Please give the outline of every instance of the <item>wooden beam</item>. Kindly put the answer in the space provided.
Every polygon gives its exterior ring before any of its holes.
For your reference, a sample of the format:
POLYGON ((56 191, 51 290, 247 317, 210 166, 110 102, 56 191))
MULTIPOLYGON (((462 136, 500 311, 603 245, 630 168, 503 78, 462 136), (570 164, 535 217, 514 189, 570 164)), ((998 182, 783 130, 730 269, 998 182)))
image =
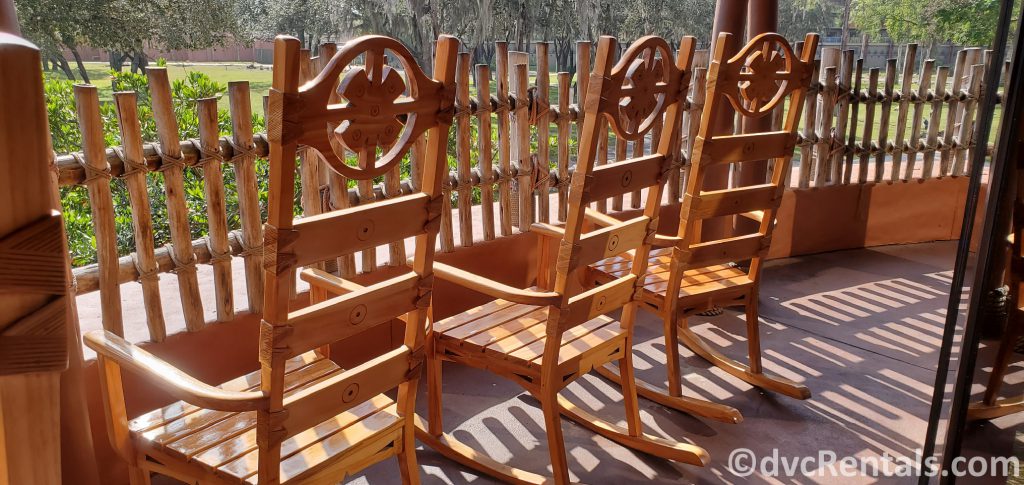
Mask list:
POLYGON ((38 255, 42 263, 31 262, 31 281, 20 288, 10 282, 0 282, 5 287, 0 294, 0 343, 9 353, 0 360, 0 484, 61 484, 60 384, 61 372, 66 364, 65 334, 67 321, 66 250, 61 231, 54 231, 54 201, 49 170, 51 154, 43 92, 40 52, 36 46, 12 33, 18 29, 11 1, 0 1, 0 208, 0 257, 22 252, 38 255), (56 251, 64 255, 63 270, 54 262, 56 251), (40 333, 39 321, 45 322, 46 333, 40 333), (21 358, 9 359, 11 349, 21 358), (51 238, 61 239, 55 245, 51 238))

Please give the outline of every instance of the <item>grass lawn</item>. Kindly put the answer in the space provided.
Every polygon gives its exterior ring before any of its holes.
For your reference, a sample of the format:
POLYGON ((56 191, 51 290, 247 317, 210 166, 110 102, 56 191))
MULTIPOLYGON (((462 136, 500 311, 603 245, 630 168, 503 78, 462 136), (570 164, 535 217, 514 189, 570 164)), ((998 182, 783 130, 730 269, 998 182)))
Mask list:
MULTIPOLYGON (((167 69, 170 81, 186 78, 188 71, 200 71, 208 75, 214 81, 226 85, 230 81, 249 81, 251 92, 251 100, 253 112, 263 115, 263 98, 268 92, 271 86, 272 73, 268 65, 258 69, 251 69, 247 63, 200 63, 183 65, 178 63, 168 63, 167 69)), ((85 66, 91 82, 98 87, 101 101, 112 101, 112 89, 110 81, 109 64, 102 62, 85 62, 85 66)), ((227 96, 223 96, 219 103, 220 108, 228 108, 227 96)), ((62 79, 66 79, 62 72, 47 74, 62 79)), ((75 70, 76 78, 79 73, 75 70)))

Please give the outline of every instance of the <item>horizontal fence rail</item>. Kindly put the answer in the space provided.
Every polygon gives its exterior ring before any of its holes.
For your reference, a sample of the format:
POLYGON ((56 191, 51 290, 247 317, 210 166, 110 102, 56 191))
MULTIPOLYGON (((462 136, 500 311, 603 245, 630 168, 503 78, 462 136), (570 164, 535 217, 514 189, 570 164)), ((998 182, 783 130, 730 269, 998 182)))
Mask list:
MULTIPOLYGON (((254 132, 249 83, 242 81, 228 83, 229 120, 219 120, 215 98, 195 101, 199 136, 180 140, 166 72, 159 68, 148 70, 149 94, 158 137, 149 143, 142 138, 139 115, 137 93, 115 93, 114 102, 121 147, 105 147, 96 88, 76 85, 75 94, 84 151, 55 157, 56 180, 61 187, 87 189, 98 263, 73 268, 79 294, 100 291, 104 328, 123 335, 120 287, 127 282, 141 282, 150 339, 158 342, 167 336, 162 306, 171 302, 156 283, 161 273, 174 273, 187 331, 199 330, 206 324, 196 278, 196 265, 212 265, 217 319, 224 322, 235 316, 234 285, 245 285, 248 308, 259 312, 262 296, 262 234, 261 169, 265 171, 268 148, 265 134, 254 132), (118 254, 115 216, 110 187, 123 183, 129 199, 134 246, 130 254, 118 254), (202 194, 186 194, 183 176, 202 179, 202 194), (153 239, 155 225, 166 226, 170 242, 158 248, 153 239), (232 281, 231 263, 240 257, 245 281, 232 281), (237 205, 237 214, 226 210, 227 200, 237 205), (153 186, 162 189, 163 198, 153 197, 153 186), (154 220, 153 213, 166 214, 166 222, 154 220), (202 223, 194 224, 196 212, 202 212, 202 223)), ((450 172, 444 191, 454 210, 444 212, 438 246, 444 252, 528 230, 532 222, 563 221, 582 121, 578 105, 586 94, 592 44, 576 43, 576 73, 550 72, 549 43, 535 43, 533 53, 510 51, 507 43, 496 44, 496 66, 470 65, 470 53, 459 55, 455 120, 449 146, 450 172)), ((835 185, 889 183, 968 174, 968 152, 987 144, 975 139, 977 107, 983 92, 982 76, 991 56, 980 48, 957 51, 954 66, 940 66, 933 60, 919 60, 917 44, 903 47, 902 65, 890 58, 882 68, 870 67, 851 50, 824 47, 807 100, 794 162, 786 183, 794 190, 835 185)), ((424 145, 419 143, 404 164, 376 181, 352 183, 328 167, 315 150, 301 147, 297 212, 307 216, 409 193, 416 187, 424 145)), ((676 158, 665 196, 678 201, 704 100, 708 53, 700 50, 696 57, 676 158)), ((405 263, 405 246, 396 243, 387 248, 387 260, 379 262, 373 249, 314 265, 345 277, 405 263)), ((631 143, 609 134, 600 145, 598 165, 646 154, 661 130, 656 126, 646 138, 631 143)), ((595 202, 597 210, 608 213, 639 207, 640 194, 626 194, 595 202)), ((327 43, 303 72, 304 80, 313 79, 338 47, 327 43)), ((780 127, 784 106, 780 106, 771 121, 780 127)))

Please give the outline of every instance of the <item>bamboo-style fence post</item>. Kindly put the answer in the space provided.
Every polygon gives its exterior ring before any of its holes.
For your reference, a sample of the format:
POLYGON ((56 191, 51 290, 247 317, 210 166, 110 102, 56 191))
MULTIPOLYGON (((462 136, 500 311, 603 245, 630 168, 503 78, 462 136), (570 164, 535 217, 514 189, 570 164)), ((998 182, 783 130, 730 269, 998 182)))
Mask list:
POLYGON ((931 111, 926 138, 924 146, 921 178, 926 179, 931 178, 934 174, 934 164, 936 152, 939 143, 938 136, 942 113, 942 109, 946 102, 947 93, 946 88, 949 72, 949 68, 945 66, 938 67, 934 88, 929 94, 929 100, 931 104, 931 111))
POLYGON ((854 158, 861 148, 860 144, 857 143, 857 124, 860 106, 866 97, 862 92, 862 79, 864 64, 864 57, 857 59, 853 79, 853 86, 849 96, 851 105, 851 109, 850 120, 848 129, 849 133, 846 144, 847 148, 844 155, 845 161, 842 184, 851 184, 853 173, 854 158))
POLYGON ((910 180, 913 176, 918 155, 925 148, 921 135, 925 104, 928 100, 928 93, 935 64, 934 60, 929 59, 924 62, 921 72, 917 91, 912 93, 913 114, 910 139, 905 147, 907 157, 907 161, 902 179, 904 181, 910 180))
MULTIPOLYGON (((0 470, 0 483, 54 485, 62 483, 61 462, 61 372, 68 366, 68 343, 76 341, 77 329, 69 309, 68 263, 62 223, 52 192, 48 167, 51 156, 39 49, 17 35, 17 21, 13 16, 13 5, 4 1, 0 5, 0 174, 0 189, 4 210, 0 211, 0 310, 0 430, 0 470)), ((95 482, 83 472, 80 482, 95 482)))
POLYGON ((532 110, 536 114, 531 122, 536 126, 537 136, 537 162, 534 168, 536 174, 535 189, 537 196, 537 203, 538 221, 545 223, 550 222, 550 105, 549 42, 538 42, 535 44, 537 61, 536 88, 532 110))
MULTIPOLYGON (((320 172, 320 158, 316 150, 304 145, 300 145, 297 150, 297 156, 299 160, 300 200, 303 216, 308 217, 322 213, 323 204, 319 189, 321 177, 320 172)), ((300 54, 301 61, 300 68, 300 83, 303 84, 314 78, 319 72, 319 68, 313 64, 309 49, 301 49, 300 54)), ((308 266, 324 270, 325 266, 321 261, 308 266)))
POLYGON ((961 107, 959 103, 965 75, 969 67, 967 63, 967 50, 960 50, 957 54, 952 75, 950 91, 947 93, 948 103, 946 114, 946 121, 940 154, 940 176, 950 175, 952 170, 955 146, 954 142, 957 125, 958 114, 961 107))
POLYGON ((570 127, 570 94, 571 74, 567 72, 559 72, 557 76, 558 90, 557 88, 558 103, 556 119, 557 129, 557 171, 558 181, 557 185, 558 195, 558 220, 563 221, 567 218, 568 200, 568 189, 570 181, 569 169, 570 127))
MULTIPOLYGON (((804 110, 804 128, 801 142, 799 143, 800 155, 799 179, 798 184, 799 188, 809 188, 811 180, 814 162, 813 157, 813 146, 816 141, 815 129, 817 109, 817 95, 820 90, 818 77, 820 62, 816 61, 811 77, 814 81, 805 96, 804 110)), ((796 45, 797 52, 802 47, 796 45)))
MULTIPOLYGON (((619 162, 625 160, 627 155, 627 141, 621 137, 614 135, 615 146, 614 151, 614 161, 619 162)), ((611 211, 622 211, 624 197, 622 193, 611 197, 611 211)), ((601 160, 601 164, 607 163, 607 146, 602 152, 606 155, 598 154, 598 160, 601 160)), ((612 136, 606 136, 604 143, 606 146, 610 141, 612 136)), ((599 205, 599 209, 602 213, 607 211, 607 207, 599 205)))
MULTIPOLYGON (((914 69, 916 65, 917 44, 908 44, 905 49, 903 68, 900 84, 900 91, 894 95, 894 100, 898 101, 895 136, 892 145, 892 166, 890 180, 895 181, 901 178, 901 169, 905 147, 906 130, 909 107, 911 100, 914 69)), ((909 159, 907 163, 913 167, 913 162, 909 159)))
POLYGON ((472 204, 473 185, 471 169, 471 137, 470 88, 469 90, 471 56, 470 52, 463 52, 458 54, 456 74, 455 127, 457 169, 456 174, 456 186, 459 223, 460 243, 462 247, 471 247, 473 243, 473 227, 472 204))
POLYGON ((110 168, 106 159, 102 120, 100 114, 98 90, 95 86, 78 84, 74 86, 74 92, 79 128, 82 137, 83 157, 81 164, 86 173, 85 183, 88 192, 96 246, 99 271, 100 297, 103 328, 123 337, 124 332, 120 288, 118 281, 118 263, 117 238, 114 209, 110 184, 111 180, 110 168))
POLYGON ((255 147, 253 139, 252 120, 249 85, 247 81, 228 82, 229 109, 232 126, 231 144, 234 153, 230 161, 234 171, 239 203, 239 216, 242 231, 241 242, 245 273, 248 305, 250 312, 258 312, 262 311, 263 293, 262 249, 263 240, 261 215, 258 196, 258 189, 254 164, 256 159, 255 147))
POLYGON ((476 69, 478 135, 478 148, 479 154, 478 167, 481 186, 481 216, 483 227, 483 238, 487 241, 495 239, 494 216, 494 170, 491 137, 492 117, 490 89, 490 70, 487 64, 477 64, 476 69))
MULTIPOLYGON (((591 43, 587 41, 578 41, 576 44, 576 67, 575 78, 576 82, 575 97, 575 105, 577 113, 576 121, 575 138, 577 142, 582 139, 585 119, 585 114, 583 109, 589 84, 589 77, 591 73, 591 43)), ((606 157, 607 147, 607 141, 605 140, 604 148, 599 144, 598 150, 599 154, 603 149, 606 157)), ((597 201, 597 206, 603 208, 605 202, 597 201)), ((577 146, 577 159, 578 157, 578 144, 577 146)))
POLYGON ((840 50, 833 48, 823 49, 820 68, 820 81, 822 88, 817 100, 815 153, 813 176, 815 187, 823 187, 826 183, 831 170, 829 164, 832 158, 831 149, 833 138, 832 130, 835 117, 834 112, 837 96, 837 87, 836 83, 840 61, 840 50))
POLYGON ((880 72, 879 68, 871 68, 869 72, 869 77, 867 90, 862 95, 865 105, 865 113, 863 134, 860 146, 860 156, 858 169, 858 183, 863 184, 869 181, 869 172, 870 160, 879 149, 873 138, 874 118, 876 107, 880 100, 880 96, 878 90, 878 84, 880 72))
POLYGON ((509 83, 508 43, 503 42, 496 42, 496 67, 497 99, 495 112, 498 132, 498 150, 499 172, 498 178, 499 190, 499 200, 500 232, 502 236, 508 236, 512 234, 513 221, 512 206, 512 189, 511 185, 513 177, 511 162, 509 132, 510 103, 508 81, 509 83))
POLYGON ((510 56, 511 74, 510 83, 512 96, 515 100, 515 107, 510 116, 511 151, 510 156, 517 175, 518 197, 518 225, 520 232, 528 232, 534 219, 533 214, 534 210, 533 199, 534 176, 532 158, 530 150, 530 131, 528 97, 528 58, 528 54, 513 52, 510 56))
POLYGON ((173 104, 167 72, 165 68, 147 68, 153 114, 156 125, 160 151, 161 163, 158 170, 163 173, 166 198, 168 222, 172 244, 169 253, 174 263, 174 271, 178 277, 179 291, 186 328, 190 331, 200 330, 205 324, 205 320, 196 271, 196 256, 192 246, 188 210, 185 199, 184 180, 184 159, 180 145, 177 122, 173 109, 173 104))
MULTIPOLYGON (((681 182, 685 180, 689 165, 692 161, 692 151, 702 118, 703 109, 706 97, 706 89, 707 67, 701 66, 694 69, 691 93, 689 100, 690 108, 687 113, 685 125, 686 140, 685 149, 685 162, 682 172, 670 179, 670 195, 673 203, 680 201, 682 196, 682 187, 681 182)), ((707 51, 700 51, 696 55, 694 66, 698 59, 707 58, 707 51)))
POLYGON ((156 260, 153 223, 147 184, 148 169, 145 163, 140 122, 138 117, 137 94, 133 92, 120 92, 113 95, 117 113, 122 145, 121 153, 125 169, 122 176, 126 185, 132 212, 132 220, 135 243, 135 251, 133 259, 142 288, 147 325, 151 341, 160 342, 166 338, 166 327, 159 285, 159 268, 156 260))
MULTIPOLYGON (((848 181, 849 166, 844 164, 846 154, 849 150, 848 145, 844 144, 848 129, 852 134, 853 130, 849 125, 849 116, 852 94, 851 85, 854 66, 853 50, 842 51, 837 90, 838 89, 837 97, 838 109, 834 133, 830 146, 831 158, 830 162, 831 170, 829 177, 829 184, 837 184, 844 183, 844 176, 848 181)), ((781 116, 781 110, 777 111, 781 116)))
POLYGON ((884 84, 883 88, 879 124, 878 150, 875 154, 875 170, 874 182, 880 182, 885 179, 885 162, 888 154, 891 153, 891 144, 889 140, 889 135, 891 108, 894 96, 894 89, 897 65, 897 59, 891 58, 887 60, 884 84))
POLYGON ((955 176, 966 175, 967 153, 975 144, 974 136, 974 120, 981 91, 981 86, 985 71, 983 64, 975 64, 970 66, 967 82, 967 89, 960 93, 962 111, 957 134, 953 168, 951 174, 955 176))
POLYGON ((234 304, 231 257, 228 235, 225 192, 222 168, 224 160, 220 146, 220 133, 218 122, 218 98, 205 98, 197 101, 197 111, 200 138, 198 146, 200 157, 196 165, 202 172, 209 230, 206 241, 214 274, 214 291, 216 302, 217 320, 221 322, 229 321, 234 318, 234 304))

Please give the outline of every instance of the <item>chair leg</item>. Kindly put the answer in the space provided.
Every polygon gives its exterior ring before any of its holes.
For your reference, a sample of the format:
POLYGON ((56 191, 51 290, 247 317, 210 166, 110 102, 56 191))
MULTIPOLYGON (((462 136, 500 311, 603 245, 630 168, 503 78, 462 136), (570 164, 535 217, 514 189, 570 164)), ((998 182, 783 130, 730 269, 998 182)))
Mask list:
POLYGON ((747 305, 745 306, 748 340, 749 369, 751 373, 759 374, 762 373, 762 367, 760 341, 758 313, 758 298, 756 294, 753 294, 748 297, 747 305))
POLYGON ((1018 323, 1016 318, 1011 317, 1007 325, 1006 332, 999 343, 999 348, 995 354, 995 359, 992 363, 992 372, 988 377, 988 386, 985 387, 985 397, 982 402, 988 406, 994 405, 1000 389, 1002 388, 1002 378, 1007 377, 1007 369, 1010 365, 1010 361, 1013 357, 1014 352, 1014 348, 1017 344, 1017 340, 1023 332, 1024 328, 1018 323))
POLYGON ((621 378, 620 383, 622 391, 625 410, 625 417, 627 424, 628 431, 630 436, 637 437, 642 434, 641 422, 639 412, 638 396, 632 359, 632 351, 631 338, 627 337, 624 343, 623 357, 618 361, 621 378))
POLYGON ((415 448, 416 444, 415 435, 415 427, 413 419, 408 419, 407 423, 403 432, 401 448, 397 456, 403 485, 420 485, 420 477, 415 448))
POLYGON ((129 465, 129 481, 130 485, 151 485, 150 474, 148 471, 140 467, 129 465))
POLYGON ((427 352, 426 366, 428 413, 428 432, 435 437, 439 437, 443 432, 443 420, 442 416, 443 412, 442 389, 442 369, 443 363, 441 359, 437 357, 433 348, 427 352))
POLYGON ((561 422, 561 415, 558 400, 557 389, 552 390, 544 389, 541 393, 541 403, 545 421, 545 429, 547 436, 553 476, 555 483, 560 485, 569 483, 568 465, 561 422))
POLYGON ((668 376, 668 395, 672 397, 682 397, 682 383, 678 348, 679 342, 677 326, 671 317, 665 317, 663 320, 665 343, 666 364, 668 376))

